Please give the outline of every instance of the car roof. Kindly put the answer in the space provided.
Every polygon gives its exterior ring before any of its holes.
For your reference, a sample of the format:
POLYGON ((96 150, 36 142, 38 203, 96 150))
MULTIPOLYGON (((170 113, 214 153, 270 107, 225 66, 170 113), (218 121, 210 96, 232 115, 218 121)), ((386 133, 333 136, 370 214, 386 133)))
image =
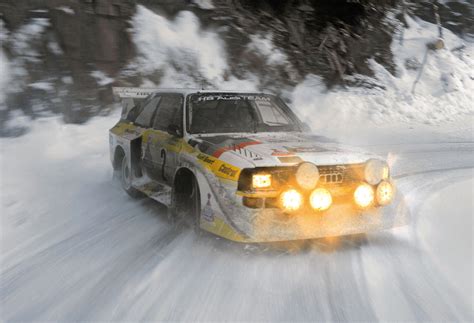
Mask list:
POLYGON ((269 93, 265 93, 261 91, 247 91, 225 90, 213 90, 191 89, 193 88, 186 89, 182 89, 170 88, 168 89, 157 89, 153 92, 156 93, 177 93, 185 95, 196 94, 207 94, 205 93, 212 94, 218 93, 225 94, 259 94, 272 95, 269 93))
POLYGON ((270 93, 266 93, 261 91, 246 91, 224 90, 214 90, 194 88, 150 88, 128 87, 112 87, 113 94, 122 99, 128 98, 137 99, 143 99, 147 97, 152 94, 167 93, 174 93, 181 94, 185 96, 192 94, 208 93, 211 94, 232 94, 271 95, 270 93))

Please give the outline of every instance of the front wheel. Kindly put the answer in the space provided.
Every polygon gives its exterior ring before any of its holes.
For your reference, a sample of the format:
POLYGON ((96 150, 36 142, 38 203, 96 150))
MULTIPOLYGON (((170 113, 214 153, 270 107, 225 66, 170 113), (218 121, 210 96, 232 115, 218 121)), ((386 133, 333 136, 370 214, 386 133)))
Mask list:
POLYGON ((185 185, 180 185, 184 183, 179 183, 175 189, 173 201, 172 205, 169 210, 170 221, 175 225, 183 223, 191 224, 196 232, 200 232, 200 223, 201 211, 200 192, 198 182, 194 176, 193 176, 187 180, 185 185))
POLYGON ((199 186, 197 181, 194 177, 193 179, 192 192, 190 198, 192 202, 192 205, 190 210, 190 214, 192 218, 193 222, 193 227, 196 233, 200 233, 201 231, 200 227, 201 211, 201 206, 200 193, 199 186))
POLYGON ((121 165, 120 178, 120 182, 122 187, 131 197, 136 198, 140 197, 141 195, 139 191, 135 189, 132 185, 132 173, 131 168, 128 164, 127 158, 125 156, 122 160, 121 165))

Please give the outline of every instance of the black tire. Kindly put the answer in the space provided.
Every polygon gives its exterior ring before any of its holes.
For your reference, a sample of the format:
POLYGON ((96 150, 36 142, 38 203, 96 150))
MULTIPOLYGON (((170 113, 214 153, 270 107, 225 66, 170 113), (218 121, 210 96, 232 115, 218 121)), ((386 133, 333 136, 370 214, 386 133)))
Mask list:
POLYGON ((189 191, 185 192, 175 192, 173 195, 173 200, 172 205, 169 209, 168 216, 170 221, 174 226, 179 227, 180 225, 185 223, 193 227, 196 232, 200 232, 200 221, 201 211, 200 192, 198 182, 193 175, 191 182, 189 186, 189 191))
POLYGON ((119 177, 121 185, 121 186, 127 193, 129 195, 134 198, 138 198, 142 196, 141 193, 132 186, 132 171, 129 165, 128 164, 127 157, 126 159, 124 155, 120 164, 120 168, 119 177))
POLYGON ((200 226, 201 212, 201 205, 200 194, 199 185, 196 179, 196 178, 193 177, 193 187, 192 192, 190 198, 192 202, 192 204, 189 215, 190 214, 191 215, 193 222, 193 228, 196 233, 200 234, 201 232, 200 226))

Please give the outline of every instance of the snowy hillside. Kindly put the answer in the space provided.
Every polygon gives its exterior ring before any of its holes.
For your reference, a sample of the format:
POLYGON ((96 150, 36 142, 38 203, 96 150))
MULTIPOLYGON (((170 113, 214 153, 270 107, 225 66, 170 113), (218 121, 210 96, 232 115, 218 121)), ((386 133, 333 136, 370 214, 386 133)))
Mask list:
MULTIPOLYGON (((394 128, 424 127, 435 132, 445 132, 447 128, 459 127, 463 136, 472 136, 468 128, 474 117, 474 43, 465 42, 447 29, 443 29, 445 48, 440 50, 429 50, 427 45, 438 38, 437 26, 421 20, 407 16, 408 27, 394 36, 391 48, 396 66, 395 75, 373 60, 369 63, 375 74, 373 78, 357 75, 351 78, 367 86, 327 89, 320 77, 309 74, 305 80, 294 88, 281 89, 283 95, 290 99, 295 110, 310 123, 316 132, 346 139, 353 136, 353 132, 369 127, 394 128)), ((179 87, 201 87, 223 89, 261 89, 258 76, 250 74, 241 80, 229 74, 226 49, 216 33, 201 28, 197 17, 192 12, 183 12, 171 22, 140 5, 134 19, 132 35, 139 52, 139 59, 129 68, 138 69, 145 77, 144 86, 179 87), (158 70, 163 75, 158 85, 151 82, 158 70)), ((254 36, 248 46, 275 68, 284 68, 287 57, 273 45, 270 37, 254 36)))

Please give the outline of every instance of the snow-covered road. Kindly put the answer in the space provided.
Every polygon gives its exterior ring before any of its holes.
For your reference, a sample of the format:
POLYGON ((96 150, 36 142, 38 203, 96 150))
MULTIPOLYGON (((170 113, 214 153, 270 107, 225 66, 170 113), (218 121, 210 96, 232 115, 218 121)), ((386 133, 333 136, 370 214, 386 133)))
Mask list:
POLYGON ((405 195, 413 220, 409 226, 364 236, 262 245, 246 245, 229 242, 209 235, 197 238, 191 229, 175 229, 166 222, 165 209, 151 200, 132 200, 113 183, 109 159, 107 130, 116 118, 95 118, 84 126, 64 125, 54 118, 36 121, 30 133, 19 138, 1 139, 0 206, 1 234, 0 321, 91 321, 180 320, 325 321, 330 320, 373 321, 377 320, 418 321, 472 321, 472 261, 474 174, 474 142, 398 144, 370 146, 371 150, 390 154, 398 187, 405 195))

